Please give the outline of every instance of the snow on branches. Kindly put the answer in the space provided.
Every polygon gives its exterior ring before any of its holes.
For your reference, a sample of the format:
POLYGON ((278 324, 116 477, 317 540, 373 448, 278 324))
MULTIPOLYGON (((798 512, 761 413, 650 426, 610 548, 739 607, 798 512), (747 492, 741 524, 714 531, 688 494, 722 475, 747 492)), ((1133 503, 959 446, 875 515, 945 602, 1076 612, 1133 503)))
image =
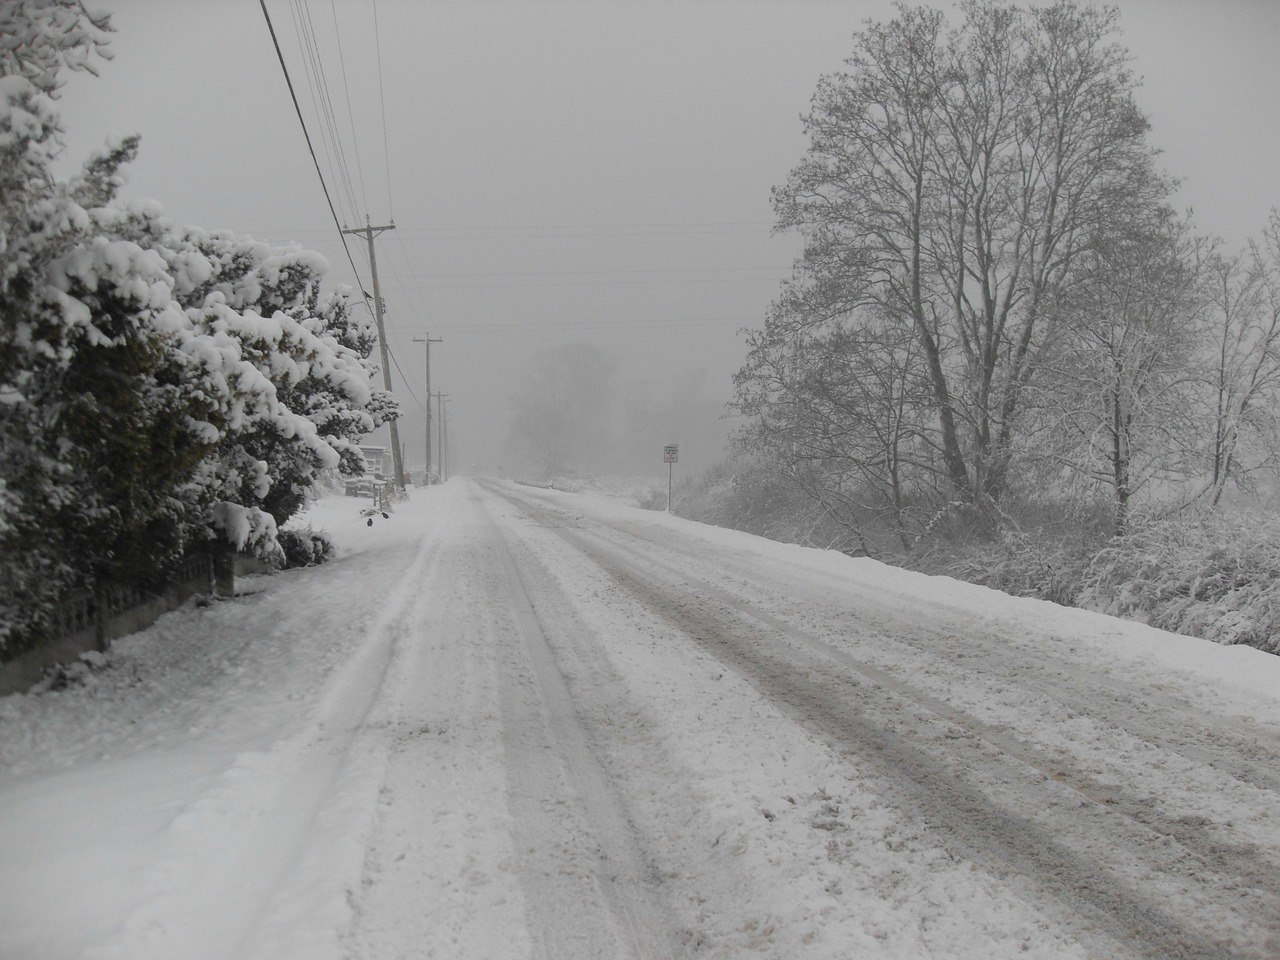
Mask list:
POLYGON ((55 600, 68 590, 109 581, 159 587, 177 558, 202 542, 217 541, 267 557, 280 556, 277 531, 328 475, 357 468, 360 438, 396 413, 394 401, 372 386, 374 337, 345 288, 321 296, 324 258, 295 246, 277 247, 235 234, 177 228, 154 202, 125 202, 118 197, 122 168, 136 153, 137 137, 109 144, 68 181, 55 178, 50 165, 64 144, 53 99, 60 67, 88 67, 90 54, 103 54, 107 19, 91 16, 77 3, 30 0, 0 14, 0 277, 0 657, 13 653, 36 633, 55 600))

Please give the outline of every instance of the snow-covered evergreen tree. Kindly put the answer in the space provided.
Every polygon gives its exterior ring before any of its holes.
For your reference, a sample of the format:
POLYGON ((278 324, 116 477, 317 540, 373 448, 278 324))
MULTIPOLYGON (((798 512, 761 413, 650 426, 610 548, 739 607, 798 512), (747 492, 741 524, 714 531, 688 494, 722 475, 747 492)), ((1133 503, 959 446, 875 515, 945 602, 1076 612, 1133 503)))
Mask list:
POLYGON ((68 181, 55 177, 50 166, 64 144, 54 102, 61 68, 91 68, 93 54, 104 54, 109 20, 89 15, 77 1, 29 0, 0 9, 0 35, 22 39, 17 47, 0 43, 0 659, 39 637, 58 598, 73 588, 119 582, 158 587, 181 554, 212 539, 268 556, 279 554, 276 528, 301 507, 328 471, 357 469, 357 441, 396 412, 393 399, 372 387, 372 333, 344 289, 322 297, 323 258, 297 247, 277 248, 232 234, 176 228, 154 202, 127 203, 118 197, 121 169, 137 152, 136 137, 111 144, 68 181))

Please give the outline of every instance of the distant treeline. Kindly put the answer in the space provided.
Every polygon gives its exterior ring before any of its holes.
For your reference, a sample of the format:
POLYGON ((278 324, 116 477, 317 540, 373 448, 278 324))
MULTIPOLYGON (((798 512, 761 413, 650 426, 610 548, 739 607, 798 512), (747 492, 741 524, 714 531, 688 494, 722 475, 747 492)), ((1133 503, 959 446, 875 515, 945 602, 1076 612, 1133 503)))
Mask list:
POLYGON ((779 225, 802 233, 805 249, 737 376, 735 409, 747 419, 739 444, 821 505, 828 517, 875 552, 913 553, 922 539, 992 530, 1025 507, 1091 517, 1114 533, 1125 533, 1135 509, 1200 502, 1211 505, 1272 475, 1278 449, 1275 410, 1280 381, 1280 217, 1244 252, 1230 253, 1172 208, 1173 181, 1158 168, 1115 12, 1063 2, 1035 9, 984 3, 962 5, 957 23, 928 8, 902 8, 897 18, 859 32, 845 73, 821 78, 807 118, 809 151, 773 195, 779 225))

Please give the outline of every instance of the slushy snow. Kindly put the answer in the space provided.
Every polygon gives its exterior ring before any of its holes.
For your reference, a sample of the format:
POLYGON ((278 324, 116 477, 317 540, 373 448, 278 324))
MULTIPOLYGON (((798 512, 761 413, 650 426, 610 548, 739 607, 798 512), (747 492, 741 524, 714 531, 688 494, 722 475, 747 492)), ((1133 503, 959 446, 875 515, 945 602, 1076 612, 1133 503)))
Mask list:
POLYGON ((0 701, 0 956, 40 960, 85 958, 728 957, 1274 957, 1280 928, 1280 659, 827 552, 777 543, 583 495, 461 479, 423 491, 369 528, 352 498, 319 501, 303 521, 332 535, 341 553, 330 564, 242 581, 236 599, 193 603, 120 642, 81 684, 0 701))

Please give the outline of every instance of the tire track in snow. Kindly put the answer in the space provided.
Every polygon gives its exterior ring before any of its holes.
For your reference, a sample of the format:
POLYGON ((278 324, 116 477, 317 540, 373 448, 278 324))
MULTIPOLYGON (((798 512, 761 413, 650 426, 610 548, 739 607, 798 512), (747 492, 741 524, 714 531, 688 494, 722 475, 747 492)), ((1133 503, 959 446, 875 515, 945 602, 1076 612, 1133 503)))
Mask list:
MULTIPOLYGON (((962 669, 975 678, 998 678, 1000 683, 1019 688, 1056 702, 1069 714, 1080 702, 1089 704, 1089 713, 1147 743, 1156 743, 1193 763, 1208 767, 1247 785, 1273 792, 1280 792, 1280 733, 1245 716, 1218 719, 1201 705, 1164 686, 1149 681, 1136 690, 1133 676, 1119 682, 1095 670, 1081 677, 1079 666, 1043 647, 1034 648, 1010 633, 983 636, 992 629, 990 622, 956 611, 957 618, 948 631, 922 623, 912 623, 910 632, 900 632, 901 625, 881 616, 873 620, 879 636, 922 653, 925 657, 948 660, 948 669, 962 669), (1011 669, 1008 653, 1012 645, 1035 661, 1035 671, 1011 669), (976 667, 956 664, 955 632, 965 633, 964 659, 978 660, 976 667), (1180 724, 1174 729, 1159 718, 1178 715, 1180 724), (1141 696, 1145 711, 1134 705, 1135 693, 1141 696)), ((789 583, 802 597, 829 602, 831 596, 822 594, 814 583, 789 583)), ((778 584, 758 582, 758 574, 744 564, 734 564, 734 573, 776 593, 778 584)), ((655 545, 626 526, 603 525, 642 547, 655 545)), ((701 558, 673 539, 661 545, 696 563, 701 558)), ((851 578, 834 583, 840 591, 858 587, 851 578)), ((804 609, 800 597, 791 598, 794 610, 804 609)), ((871 618, 872 610, 859 609, 859 617, 871 618)))
MULTIPOLYGON (((1077 764, 1061 756, 1050 757, 1006 728, 987 723, 924 691, 901 681, 885 670, 806 632, 699 578, 701 592, 716 599, 732 611, 756 620, 791 640, 861 675, 872 683, 919 706, 1075 792, 1089 803, 1106 806, 1112 814, 1123 816, 1157 834, 1177 840, 1204 867, 1230 883, 1242 879, 1271 898, 1258 906, 1280 912, 1280 865, 1249 846, 1218 840, 1205 830, 1212 824, 1163 815, 1144 798, 1129 796, 1100 781, 1077 764)), ((621 549, 648 565, 659 568, 679 582, 687 574, 661 560, 583 530, 582 535, 597 539, 605 548, 621 549)))
MULTIPOLYGON (((1084 774, 1044 766, 1030 748, 810 636, 706 583, 699 586, 722 603, 720 611, 709 611, 690 600, 685 572, 632 550, 648 569, 618 555, 619 543, 584 534, 555 515, 546 525, 609 572, 617 582, 654 612, 739 672, 798 719, 853 750, 900 782, 904 777, 913 787, 902 799, 930 822, 946 824, 948 834, 972 860, 988 860, 993 852, 1019 873, 1035 879, 1057 899, 1139 955, 1216 958, 1269 956, 1277 947, 1275 867, 1244 852, 1225 850, 1192 827, 1143 816, 1140 803, 1116 811, 1084 774), (992 817, 992 800, 967 782, 974 770, 1004 790, 1053 802, 1054 789, 1063 786, 1083 798, 1085 812, 1071 817, 1084 853, 1069 849, 1034 809, 992 817), (1125 839, 1128 854, 1141 855, 1180 902, 1172 911, 1154 896, 1128 888, 1116 871, 1098 864, 1115 863, 1115 812, 1129 816, 1143 830, 1125 839), (961 737, 929 735, 913 728, 909 744, 896 729, 903 699, 964 731, 961 737), (790 662, 777 656, 777 645, 741 620, 744 615, 806 648, 790 662), (980 748, 984 742, 1040 776, 1000 783, 1009 773, 980 748), (961 754, 971 769, 961 772, 930 753, 961 754), (823 682, 836 663, 861 676, 823 682), (1165 848, 1161 835, 1172 835, 1184 849, 1165 848), (1238 894, 1249 909, 1238 911, 1230 900, 1238 894), (653 576, 655 567, 675 577, 664 582, 653 576), (1206 897, 1217 881, 1226 893, 1206 897), (1237 893, 1241 878, 1253 889, 1237 893)), ((507 496, 518 509, 547 512, 507 496)))
POLYGON ((529 926, 540 955, 547 960, 595 960, 606 957, 658 960, 679 955, 673 922, 655 889, 657 883, 641 852, 623 803, 595 755, 575 709, 566 680, 535 609, 511 544, 491 516, 475 498, 489 525, 506 582, 511 614, 520 646, 516 657, 503 657, 500 665, 508 695, 503 698, 503 723, 509 781, 508 795, 522 856, 522 875, 529 907, 529 926), (584 908, 600 898, 607 927, 584 908), (570 809, 586 828, 581 836, 571 835, 570 809))
MULTIPOLYGON (((1222 720, 1207 714, 1202 706, 1162 686, 1119 682, 1095 670, 1082 677, 1076 664, 1043 647, 1033 647, 1011 635, 984 636, 993 625, 961 613, 951 632, 917 621, 904 633, 901 624, 868 608, 857 608, 857 618, 876 630, 876 638, 915 651, 921 661, 945 662, 946 669, 985 684, 997 695, 1000 687, 1019 688, 1058 705, 1066 716, 1079 711, 1079 704, 1088 704, 1088 714, 1135 738, 1257 789, 1280 794, 1280 733, 1245 716, 1222 720), (1009 662, 1011 645, 1034 661, 1034 670, 1018 669, 1009 662), (965 635, 964 650, 956 650, 955 632, 965 635), (1178 716, 1177 726, 1167 723, 1168 716, 1178 716), (977 665, 957 662, 961 656, 977 665), (1144 707, 1135 706, 1135 695, 1144 707)), ((626 539, 608 541, 653 561, 654 547, 699 565, 706 562, 686 540, 664 535, 660 544, 641 535, 641 531, 662 534, 667 532, 629 523, 591 522, 626 539)), ((798 614, 807 613, 802 600, 830 604, 834 598, 811 582, 794 580, 785 586, 796 595, 781 596, 778 582, 760 580, 758 571, 726 555, 725 564, 757 590, 768 592, 798 614)), ((592 528, 580 518, 568 516, 556 504, 531 502, 521 496, 521 508, 538 512, 553 526, 565 525, 591 534, 592 528)), ((834 579, 824 572, 820 574, 839 592, 860 589, 852 578, 834 579)), ((679 575, 704 580, 701 574, 679 569, 679 575)))
POLYGON ((190 804, 170 825, 170 851, 143 879, 148 899, 128 917, 116 935, 85 953, 88 960, 157 960, 211 958, 271 958, 308 953, 311 945, 328 954, 348 921, 347 881, 358 881, 363 852, 358 835, 373 803, 366 795, 376 791, 379 757, 356 749, 364 724, 382 693, 411 616, 416 584, 438 549, 439 541, 427 532, 410 565, 391 590, 386 605, 359 648, 330 683, 318 711, 305 728, 276 742, 269 751, 240 754, 212 789, 190 804), (351 876, 333 876, 331 854, 335 848, 351 876), (207 837, 234 837, 236 842, 209 849, 207 837))
MULTIPOLYGON (((893 778, 902 802, 928 823, 944 825, 944 833, 971 861, 986 862, 993 854, 1136 953, 1202 960, 1272 956, 1269 945, 1256 953, 1248 944, 1257 941, 1256 917, 1233 918, 1220 900, 1206 903, 1201 891, 1214 883, 1201 875, 1209 863, 1180 864, 1178 852, 1159 848, 1157 837, 1143 842, 1145 859, 1178 891, 1184 912, 1198 914, 1195 928, 1159 898, 1129 888, 1110 866, 1120 837, 1106 829, 1110 815, 1095 802, 1087 837, 1067 837, 1051 823, 1042 823, 1032 810, 1056 805, 1049 797, 1021 812, 1000 809, 1008 800, 983 793, 1004 771, 981 777, 988 782, 978 787, 912 739, 938 750, 976 754, 976 744, 939 730, 931 737, 911 728, 904 738, 898 705, 888 702, 872 683, 851 684, 844 678, 825 679, 831 665, 815 658, 808 662, 764 653, 769 641, 695 607, 672 599, 664 588, 640 582, 635 572, 592 551, 591 556, 649 608, 743 676, 804 725, 816 729, 893 778), (910 792, 901 789, 903 779, 912 786, 910 792), (872 701, 873 710, 856 701, 872 701), (1082 838, 1084 850, 1073 850, 1082 838)), ((1024 777, 1021 783, 999 783, 1000 788, 1045 793, 1044 784, 1024 777)), ((993 767, 988 758, 971 755, 969 773, 993 767)), ((1076 784, 1064 783, 1064 787, 1089 798, 1076 784)), ((1254 911, 1263 912, 1267 905, 1254 902, 1254 911)))

